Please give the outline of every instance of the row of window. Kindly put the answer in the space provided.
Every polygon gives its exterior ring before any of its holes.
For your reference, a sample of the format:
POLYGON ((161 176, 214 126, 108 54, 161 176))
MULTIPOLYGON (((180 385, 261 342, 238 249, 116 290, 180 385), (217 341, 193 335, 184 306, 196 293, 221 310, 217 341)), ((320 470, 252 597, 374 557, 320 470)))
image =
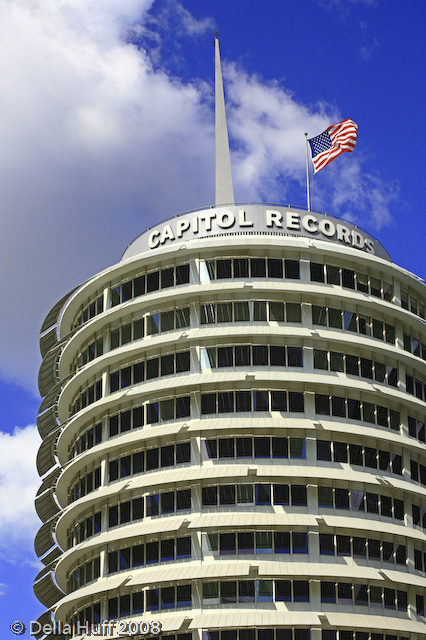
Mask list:
POLYGON ((338 463, 348 463, 352 465, 356 465, 393 473, 398 475, 402 475, 402 456, 388 451, 378 450, 374 448, 355 444, 350 444, 343 442, 321 440, 317 440, 316 444, 317 448, 317 460, 326 461, 332 461, 338 463))
POLYGON ((191 489, 184 489, 182 490, 172 491, 148 495, 144 497, 137 498, 109 507, 108 512, 108 524, 109 528, 124 524, 133 521, 143 519, 145 513, 146 517, 174 513, 179 511, 191 509, 191 489))
POLYGON ((96 534, 101 532, 102 528, 101 516, 101 512, 99 511, 92 514, 80 521, 71 525, 67 532, 67 548, 69 549, 73 546, 80 543, 96 534))
POLYGON ((357 512, 362 511, 367 513, 378 514, 384 517, 394 518, 398 520, 404 520, 405 514, 403 501, 396 498, 360 490, 322 486, 318 486, 318 508, 329 508, 349 510, 357 512))
POLYGON ((90 582, 99 578, 100 576, 100 558, 99 556, 85 563, 76 569, 70 574, 68 583, 70 591, 74 591, 79 588, 90 582))
POLYGON ((351 420, 363 421, 368 423, 391 428, 396 431, 400 431, 400 412, 392 409, 363 401, 336 396, 332 396, 321 394, 315 394, 315 412, 319 415, 323 415, 347 418, 351 420))
POLYGON ((162 611, 192 606, 192 593, 191 584, 183 584, 183 585, 164 587, 160 589, 149 589, 144 592, 134 593, 113 598, 108 599, 108 620, 117 618, 130 616, 132 614, 141 614, 144 610, 144 593, 145 595, 145 611, 162 611))
POLYGON ((319 535, 319 546, 321 555, 342 556, 346 556, 356 558, 367 558, 371 560, 394 563, 398 565, 406 565, 407 558, 405 545, 383 540, 372 538, 366 538, 358 536, 340 535, 321 533, 319 535))
POLYGON ((421 483, 424 486, 426 486, 426 466, 422 465, 417 461, 410 459, 410 470, 411 478, 413 481, 421 483))
POLYGON ((200 282, 206 282, 223 279, 258 278, 300 279, 299 261, 279 258, 269 258, 240 257, 236 258, 222 258, 206 260, 200 260, 200 282))
POLYGON ((79 393, 70 407, 70 414, 71 416, 102 398, 102 381, 103 380, 99 379, 79 393))
POLYGON ((222 556, 235 555, 282 554, 309 554, 308 539, 308 532, 288 531, 242 531, 240 532, 234 532, 203 534, 202 539, 202 547, 204 555, 222 556))
POLYGON ((86 430, 79 436, 74 438, 70 445, 69 450, 69 457, 70 459, 89 449, 102 442, 102 422, 90 427, 86 430))
POLYGON ((201 415, 221 413, 248 412, 288 411, 300 413, 304 411, 304 396, 303 392, 272 391, 224 391, 226 392, 201 393, 201 415))
MULTIPOLYGON (((367 584, 361 584, 345 582, 336 582, 321 581, 321 603, 342 605, 369 606, 372 608, 377 608, 407 612, 407 592, 405 591, 367 584)), ((420 613, 417 615, 425 615, 420 613)))
POLYGON ((109 482, 147 471, 174 466, 178 464, 187 463, 191 462, 191 446, 190 442, 185 442, 153 448, 124 456, 109 462, 109 482))
POLYGON ((421 442, 426 443, 426 433, 425 422, 417 419, 411 416, 408 416, 408 430, 409 436, 417 439, 421 442))
POLYGON ((114 551, 108 553, 108 575, 116 572, 163 562, 167 562, 191 558, 191 536, 175 538, 170 538, 159 541, 157 540, 135 545, 114 551))
POLYGON ((395 327, 387 323, 356 312, 347 311, 336 308, 331 308, 323 306, 312 305, 312 324, 315 326, 327 326, 331 328, 341 329, 364 335, 371 336, 377 339, 384 340, 391 344, 395 344, 395 327))
POLYGON ((418 357, 423 358, 421 359, 426 360, 426 344, 420 342, 420 340, 405 332, 403 334, 403 348, 407 351, 418 357))
POLYGON ((405 309, 410 311, 416 315, 417 315, 423 319, 425 319, 425 306, 424 301, 420 302, 410 293, 401 289, 401 307, 405 309))
MULTIPOLYGON (((169 310, 159 313, 155 313, 133 320, 110 331, 110 351, 142 338, 146 335, 153 335, 162 332, 177 330, 189 327, 190 323, 190 312, 189 307, 169 310)), ((104 350, 104 342, 102 337, 91 343, 81 351, 73 361, 70 368, 71 372, 75 372, 87 363, 102 355, 104 350)))
POLYGON ((314 369, 327 370, 339 372, 344 372, 349 375, 359 376, 370 379, 396 387, 398 386, 398 368, 365 358, 338 352, 331 352, 324 350, 314 349, 314 369))
POLYGON ((164 289, 189 283, 190 273, 189 263, 180 265, 167 267, 149 272, 115 286, 111 287, 111 307, 124 303, 136 297, 162 289, 164 289))
POLYGON ((311 262, 310 265, 310 275, 311 281, 320 282, 360 291, 385 300, 389 302, 393 302, 394 293, 392 284, 382 281, 378 278, 351 270, 331 265, 311 262))
POLYGON ((420 380, 411 375, 406 374, 405 379, 406 377, 406 389, 407 393, 415 396, 421 400, 426 401, 426 385, 420 380))
POLYGON ((204 582, 202 586, 202 598, 203 606, 223 604, 242 603, 287 602, 302 603, 309 602, 310 596, 309 581, 305 580, 238 580, 214 582, 204 582))
POLYGON ((301 323, 301 304, 289 302, 257 301, 228 301, 224 302, 214 302, 200 305, 200 318, 201 324, 208 324, 241 322, 278 322, 301 323))
POLYGON ((94 299, 89 301, 83 308, 79 313, 75 320, 73 324, 72 329, 74 329, 80 326, 97 315, 103 313, 104 309, 104 302, 103 293, 94 299))
POLYGON ((287 484, 241 484, 235 485, 223 485, 202 487, 202 506, 204 507, 248 504, 265 506, 278 505, 307 506, 307 485, 287 484))
MULTIPOLYGON (((218 630, 203 630, 203 640, 310 640, 311 636, 309 628, 259 628, 226 629, 218 630)), ((409 640, 408 637, 395 634, 386 634, 367 631, 321 629, 321 640, 409 640)))
POLYGON ((69 491, 69 502, 72 502, 88 494, 97 489, 101 486, 101 470, 100 465, 93 470, 82 477, 74 484, 71 487, 69 491))
POLYGON ((227 367, 235 367, 242 366, 246 367, 257 366, 276 366, 303 367, 303 352, 302 347, 287 346, 281 345, 238 345, 234 346, 212 347, 201 348, 200 355, 201 369, 211 369, 227 367))
POLYGON ((132 365, 129 365, 111 373, 109 377, 110 393, 117 391, 142 382, 148 380, 177 373, 185 372, 190 370, 190 351, 186 350, 140 361, 132 365))
POLYGON ((211 439, 201 440, 201 455, 203 460, 209 460, 236 458, 271 458, 283 459, 287 458, 302 459, 306 459, 305 439, 296 437, 278 437, 264 436, 254 437, 244 437, 211 439))

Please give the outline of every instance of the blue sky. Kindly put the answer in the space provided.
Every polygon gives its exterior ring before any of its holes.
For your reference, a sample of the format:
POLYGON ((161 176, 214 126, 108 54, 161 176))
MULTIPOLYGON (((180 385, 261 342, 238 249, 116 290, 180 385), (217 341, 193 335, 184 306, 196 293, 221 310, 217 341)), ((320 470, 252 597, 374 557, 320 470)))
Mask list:
POLYGON ((37 409, 38 331, 49 308, 72 287, 119 259, 127 244, 146 227, 175 213, 214 202, 213 150, 213 33, 219 28, 236 201, 270 201, 306 206, 304 130, 314 137, 331 124, 349 116, 360 125, 355 153, 342 155, 314 178, 312 207, 349 218, 376 236, 400 265, 424 277, 424 237, 423 164, 425 93, 424 80, 426 4, 421 0, 353 0, 269 0, 265 3, 236 0, 90 0, 16 0, 0 5, 0 187, 2 228, 0 258, 2 303, 0 342, 0 613, 2 637, 13 637, 7 627, 12 620, 34 620, 43 610, 32 594, 32 581, 38 566, 31 545, 38 523, 31 501, 39 483, 34 462, 39 440, 34 426, 37 409))

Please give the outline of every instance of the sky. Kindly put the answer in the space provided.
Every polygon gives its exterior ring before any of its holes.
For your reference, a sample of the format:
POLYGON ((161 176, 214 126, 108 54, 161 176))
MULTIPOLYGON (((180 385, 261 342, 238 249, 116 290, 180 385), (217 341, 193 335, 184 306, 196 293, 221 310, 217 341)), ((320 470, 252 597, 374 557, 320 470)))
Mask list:
POLYGON ((358 141, 353 153, 340 156, 313 178, 311 207, 351 220, 371 233, 386 247, 396 263, 425 278, 424 251, 423 155, 426 91, 424 81, 426 3, 422 0, 270 0, 264 3, 235 0, 2 0, 0 7, 0 269, 0 326, 0 626, 2 638, 14 637, 8 627, 13 620, 34 621, 44 610, 32 594, 32 580, 41 567, 33 552, 33 538, 40 524, 32 503, 40 482, 34 465, 40 441, 35 425, 38 405, 37 373, 40 362, 38 332, 49 309, 67 292, 87 278, 119 260, 125 248, 145 228, 176 213, 214 203, 213 35, 219 31, 236 202, 272 202, 306 206, 305 163, 305 130, 311 138, 346 117, 358 123, 358 141))

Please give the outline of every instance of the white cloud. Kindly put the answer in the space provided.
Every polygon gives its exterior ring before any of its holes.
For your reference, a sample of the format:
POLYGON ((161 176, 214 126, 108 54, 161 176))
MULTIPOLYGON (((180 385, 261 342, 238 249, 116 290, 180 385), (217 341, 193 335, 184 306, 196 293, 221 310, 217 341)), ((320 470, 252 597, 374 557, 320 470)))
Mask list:
POLYGON ((8 585, 4 583, 0 583, 0 596, 5 595, 6 592, 8 588, 8 585))
MULTIPOLYGON (((50 307, 70 289, 118 259, 129 242, 149 225, 175 213, 213 202, 214 174, 212 88, 199 81, 183 82, 152 62, 152 51, 147 49, 147 31, 156 34, 159 43, 155 55, 161 50, 161 29, 174 28, 194 37, 213 27, 210 18, 196 20, 179 2, 166 2, 167 16, 149 14, 154 0, 15 0, 0 4, 0 71, 3 88, 0 103, 0 164, 2 208, 2 233, 0 239, 0 269, 3 274, 0 293, 3 302, 0 323, 0 377, 34 388, 38 361, 38 329, 50 307)), ((236 197, 241 200, 258 199, 285 201, 294 186, 303 196, 306 129, 313 137, 341 117, 331 105, 304 105, 278 83, 268 83, 231 64, 226 70, 236 197)), ((379 223, 388 217, 386 196, 379 202, 383 189, 374 182, 375 200, 382 206, 379 223)), ((361 192, 354 187, 352 200, 336 201, 343 209, 354 205, 361 192)), ((365 181, 360 170, 357 185, 365 181)), ((349 163, 362 167, 355 157, 349 163)))
POLYGON ((0 555, 4 561, 14 563, 28 563, 36 565, 33 547, 35 534, 42 524, 35 511, 34 502, 35 495, 41 483, 35 465, 36 454, 41 441, 35 425, 29 425, 23 428, 15 428, 12 434, 0 432, 0 555))

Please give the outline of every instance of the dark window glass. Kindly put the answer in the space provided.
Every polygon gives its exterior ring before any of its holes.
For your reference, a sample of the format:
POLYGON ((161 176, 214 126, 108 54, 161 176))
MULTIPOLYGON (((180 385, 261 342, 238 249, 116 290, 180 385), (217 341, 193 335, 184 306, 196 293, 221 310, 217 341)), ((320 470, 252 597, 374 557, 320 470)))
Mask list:
MULTIPOLYGON (((269 395, 267 391, 254 391, 254 411, 269 411, 269 395)), ((285 399, 285 394, 284 397, 285 399)))
POLYGON ((169 446, 165 446, 161 447, 161 466, 164 467, 173 466, 174 464, 174 446, 172 445, 167 445, 169 446))
MULTIPOLYGON (((286 393, 285 391, 271 391, 271 411, 287 411, 286 393)), ((256 393, 261 393, 260 391, 256 393)))
POLYGON ((290 490, 291 488, 291 502, 293 506, 307 506, 307 491, 306 486, 302 485, 291 485, 290 490))
POLYGON ((349 374, 359 376, 359 371, 358 358, 357 356, 353 356, 346 354, 345 358, 346 366, 346 373, 349 374))
POLYGON ((289 260, 285 260, 285 278, 292 279, 298 279, 300 278, 299 271, 299 261, 289 260))
POLYGON ((167 513, 173 513, 175 509, 175 496, 174 492, 167 492, 161 494, 161 512, 162 514, 167 513))
POLYGON ((218 392, 218 413, 229 413, 234 412, 234 392, 218 392))
POLYGON ((171 267, 170 268, 162 269, 161 272, 161 287, 162 289, 166 288, 173 287, 175 283, 174 280, 174 269, 175 268, 171 267))
MULTIPOLYGON (((161 357, 161 376, 169 375, 174 373, 174 354, 170 354, 161 357)), ((149 375, 147 370, 147 378, 156 377, 155 375, 149 375)), ((149 359, 148 364, 153 361, 149 359)))
POLYGON ((190 271, 189 264, 183 264, 185 265, 180 265, 176 267, 176 285, 185 284, 189 283, 190 275, 190 271))
POLYGON ((154 516, 159 514, 159 494, 153 494, 155 495, 150 495, 146 496, 146 515, 149 516, 154 516))
POLYGON ((218 440, 219 446, 219 458, 233 458, 235 454, 234 451, 234 438, 224 438, 218 440))
POLYGON ((213 394, 201 394, 201 414, 208 414, 217 412, 216 405, 216 394, 212 393, 213 394))
POLYGON ((252 258, 251 261, 251 276, 254 278, 262 277, 266 277, 266 262, 264 258, 252 258))
POLYGON ((190 371, 190 352, 188 351, 182 351, 184 352, 180 352, 176 353, 176 372, 190 371))
POLYGON ((342 269, 342 286, 348 288, 355 289, 355 275, 353 271, 352 270, 342 269))
POLYGON ((219 488, 219 505, 231 505, 235 504, 235 485, 220 485, 219 488))
POLYGON ((240 278, 249 277, 249 273, 248 258, 236 258, 233 260, 234 274, 234 278, 240 278))
POLYGON ((219 535, 219 551, 220 555, 234 555, 236 552, 236 533, 223 533, 219 535))
MULTIPOLYGON (((336 588, 334 582, 327 582, 321 581, 321 603, 336 603, 336 588)), ((324 635, 324 631, 323 629, 322 640, 325 640, 324 635)), ((336 636, 334 634, 333 639, 335 640, 336 636)), ((333 633, 336 634, 336 632, 333 633)))
POLYGON ((176 506, 177 510, 183 510, 191 508, 191 489, 185 489, 183 490, 177 491, 176 496, 176 506))
POLYGON ((265 345, 255 345, 252 347, 253 361, 253 365, 266 366, 268 365, 268 347, 265 345))
POLYGON ((308 554, 308 534, 305 532, 292 532, 292 541, 293 553, 302 554, 308 554))
POLYGON ((147 291, 148 293, 159 289, 159 271, 153 271, 155 272, 148 273, 147 276, 147 291))
POLYGON ((255 497, 257 505, 271 505, 271 486, 269 485, 255 484, 255 497))
POLYGON ((216 506, 217 504, 217 487, 213 486, 215 487, 203 487, 202 490, 202 505, 205 506, 216 506))
POLYGON ((272 454, 273 458, 288 458, 288 439, 280 437, 272 437, 272 454))
POLYGON ((328 352, 324 350, 322 350, 314 349, 314 369, 328 370, 328 352))
POLYGON ((270 345, 270 366, 285 366, 286 362, 285 355, 285 346, 278 346, 270 345))
POLYGON ((275 553, 286 553, 286 554, 290 553, 290 532, 282 531, 274 532, 274 549, 275 553))
POLYGON ((292 412, 300 412, 298 413, 304 412, 304 394, 301 392, 291 392, 291 390, 288 394, 289 400, 289 411, 292 412))
POLYGON ((176 464, 190 462, 191 456, 191 446, 189 441, 184 443, 180 443, 176 444, 176 464))
POLYGON ((311 281, 320 282, 324 282, 324 265, 322 264, 310 262, 310 275, 311 281))
POLYGON ((176 554, 177 558, 191 558, 191 538, 189 537, 177 538, 176 543, 176 554))
POLYGON ((183 396, 185 397, 180 397, 176 398, 176 418, 189 417, 190 415, 190 397, 188 396, 183 396))
POLYGON ((238 554, 254 554, 254 534, 249 532, 238 533, 238 539, 237 537, 238 547, 238 554))
POLYGON ((232 269, 231 267, 232 263, 231 259, 218 259, 216 262, 216 267, 217 279, 227 279, 232 277, 232 269))
MULTIPOLYGON (((235 366, 251 366, 250 349, 250 345, 243 345, 241 346, 235 346, 235 366)), ((233 365, 228 365, 231 366, 233 365)))
POLYGON ((254 437, 254 450, 255 458, 270 458, 271 454, 270 449, 270 437, 254 437))
POLYGON ((321 306, 312 305, 312 321, 313 325, 326 326, 327 324, 326 308, 321 306))
POLYGON ((283 484, 273 484, 273 498, 274 504, 279 505, 289 505, 290 503, 289 485, 283 484))
POLYGON ((317 449, 317 460, 331 461, 331 442, 327 441, 319 440, 318 439, 316 443, 317 449))
POLYGON ((282 278, 283 276, 283 267, 282 260, 280 259, 273 259, 269 258, 267 262, 268 266, 268 277, 273 278, 282 278))
POLYGON ((237 391, 235 395, 236 399, 236 412, 248 412, 252 410, 251 402, 252 396, 250 391, 237 391))
POLYGON ((151 448, 153 449, 148 449, 146 452, 146 469, 148 470, 157 469, 159 466, 159 449, 157 448, 151 448))
POLYGON ((219 347, 217 350, 217 366, 221 368, 226 367, 232 367, 234 362, 233 353, 233 347, 219 347))
POLYGON ((303 367, 303 353, 302 348, 296 347, 287 347, 287 360, 288 366, 303 367))
POLYGON ((320 533, 319 541, 320 545, 320 554, 325 555, 335 555, 334 535, 330 534, 326 534, 320 533))
POLYGON ((315 394, 315 413, 322 415, 330 415, 330 400, 328 395, 315 394))
POLYGON ((286 318, 287 322, 301 323, 301 304, 297 303, 292 303, 288 302, 286 305, 286 318))

